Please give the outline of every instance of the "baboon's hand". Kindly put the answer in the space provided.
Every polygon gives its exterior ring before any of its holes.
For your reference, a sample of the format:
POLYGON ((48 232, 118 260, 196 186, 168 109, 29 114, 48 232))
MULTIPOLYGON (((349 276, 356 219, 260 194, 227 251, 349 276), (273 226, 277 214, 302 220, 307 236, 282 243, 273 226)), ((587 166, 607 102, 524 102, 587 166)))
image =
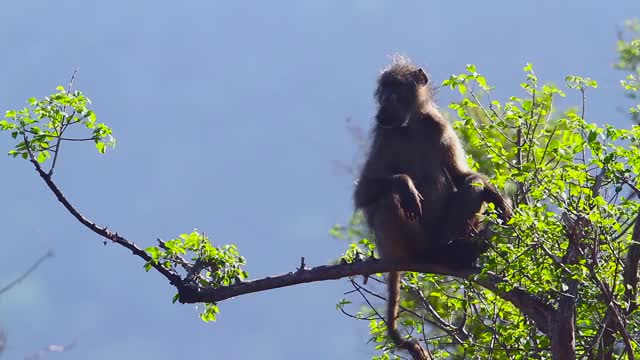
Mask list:
POLYGON ((423 199, 422 195, 418 191, 409 177, 405 175, 397 175, 393 177, 392 188, 394 198, 398 206, 409 221, 414 221, 422 215, 421 202, 423 199))
POLYGON ((512 218, 513 214, 513 207, 512 202, 508 199, 504 199, 504 203, 502 204, 500 218, 501 216, 501 218, 505 224, 512 218))
POLYGON ((483 200, 487 202, 493 203, 499 211, 499 216, 505 225, 510 220, 513 215, 513 206, 511 200, 507 197, 502 195, 497 191, 493 185, 492 186, 487 180, 485 183, 484 196, 483 200))

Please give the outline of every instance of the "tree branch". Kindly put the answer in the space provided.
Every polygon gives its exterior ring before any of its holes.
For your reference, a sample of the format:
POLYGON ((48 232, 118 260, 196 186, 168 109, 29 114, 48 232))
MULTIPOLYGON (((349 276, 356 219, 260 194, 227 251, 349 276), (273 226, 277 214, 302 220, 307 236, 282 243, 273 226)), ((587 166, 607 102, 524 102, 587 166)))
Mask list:
POLYGON ((524 290, 517 287, 509 291, 500 290, 497 284, 507 281, 494 274, 482 274, 470 279, 481 272, 479 268, 459 270, 432 264, 392 264, 373 260, 347 264, 318 266, 310 269, 304 269, 276 276, 244 282, 217 288, 209 288, 199 289, 192 286, 185 286, 179 289, 179 302, 184 303, 212 303, 217 302, 241 295, 301 284, 329 280, 336 280, 341 278, 359 275, 369 275, 394 271, 411 271, 452 276, 467 279, 493 292, 505 300, 509 301, 534 322, 541 332, 548 333, 548 326, 550 317, 555 310, 552 306, 524 290))
POLYGON ((10 290, 21 282, 29 276, 33 272, 47 259, 53 256, 53 251, 49 249, 46 253, 39 258, 22 274, 14 280, 5 286, 0 289, 0 295, 10 290))
POLYGON ((536 326, 543 334, 550 335, 550 331, 549 324, 556 311, 553 306, 525 290, 516 287, 509 291, 504 291, 498 288, 498 284, 502 283, 507 281, 494 274, 485 274, 486 278, 477 278, 472 281, 485 288, 493 292, 504 300, 508 301, 518 308, 522 313, 535 323, 536 326))
MULTIPOLYGON (((151 260, 150 255, 140 248, 134 243, 129 241, 125 238, 111 231, 106 227, 101 227, 84 216, 69 202, 58 187, 52 180, 50 175, 44 171, 33 155, 29 150, 30 161, 34 166, 36 171, 56 197, 61 204, 82 224, 89 229, 99 235, 132 251, 133 254, 148 262, 160 273, 169 280, 172 285, 179 287, 183 283, 180 277, 175 271, 164 268, 161 264, 154 264, 151 260)), ((26 139, 27 149, 29 149, 29 145, 26 139)))
POLYGON ((623 282, 625 286, 625 300, 629 303, 627 311, 627 314, 630 314, 637 309, 638 305, 636 298, 638 293, 638 271, 640 263, 640 213, 636 217, 635 223, 632 235, 632 243, 628 249, 623 272, 623 282))
POLYGON ((640 212, 636 217, 632 237, 632 243, 628 249, 623 272, 623 283, 625 286, 624 298, 628 305, 626 311, 618 307, 609 289, 597 277, 594 272, 594 277, 603 295, 607 302, 608 306, 602 327, 602 334, 598 349, 598 357, 604 359, 609 359, 613 358, 614 345, 616 340, 614 334, 616 330, 620 334, 627 349, 629 359, 634 359, 633 349, 630 336, 625 327, 626 315, 629 315, 638 308, 638 304, 636 299, 638 291, 638 270, 640 259, 640 212))
POLYGON ((559 294, 558 305, 558 309, 554 318, 551 323, 551 351, 553 359, 576 360, 575 329, 575 320, 576 304, 579 282, 572 275, 565 265, 574 265, 578 263, 580 258, 580 242, 584 241, 588 234, 591 224, 586 218, 578 216, 574 220, 565 211, 562 215, 564 227, 568 241, 568 247, 561 261, 562 271, 561 283, 567 287, 559 294))

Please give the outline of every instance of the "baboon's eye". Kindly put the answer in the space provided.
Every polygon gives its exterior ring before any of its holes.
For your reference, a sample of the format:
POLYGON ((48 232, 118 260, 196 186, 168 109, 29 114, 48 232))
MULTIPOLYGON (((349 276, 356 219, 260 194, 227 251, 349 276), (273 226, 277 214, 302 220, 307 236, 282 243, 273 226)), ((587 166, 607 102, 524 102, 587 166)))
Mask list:
POLYGON ((383 86, 385 88, 392 92, 403 92, 406 87, 406 85, 402 82, 395 80, 394 80, 386 82, 383 86))

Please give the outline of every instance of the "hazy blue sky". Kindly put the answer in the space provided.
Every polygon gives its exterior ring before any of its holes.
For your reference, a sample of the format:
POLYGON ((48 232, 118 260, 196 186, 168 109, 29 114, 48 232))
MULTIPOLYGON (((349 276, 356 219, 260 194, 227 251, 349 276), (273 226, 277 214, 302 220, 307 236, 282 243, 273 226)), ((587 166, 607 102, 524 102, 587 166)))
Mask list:
MULTIPOLYGON (((426 67, 436 84, 474 62, 495 87, 501 100, 517 91, 525 62, 532 62, 541 80, 561 83, 566 74, 588 75, 600 82, 600 88, 589 97, 589 120, 629 126, 615 108, 622 103, 617 81, 623 75, 613 70, 616 27, 628 18, 640 16, 640 1, 570 1, 502 2, 341 0, 255 1, 53 1, 3 1, 0 5, 0 110, 22 107, 28 97, 48 95, 57 84, 66 84, 75 66, 80 70, 76 85, 92 99, 98 118, 112 126, 119 142, 116 150, 101 158, 87 144, 64 148, 55 179, 72 202, 88 216, 146 247, 158 237, 169 238, 198 227, 218 243, 236 243, 247 260, 251 279, 295 270, 302 255, 310 266, 324 264, 340 254, 346 245, 327 236, 329 227, 350 217, 352 177, 335 167, 335 160, 351 164, 356 158, 356 148, 345 127, 346 117, 367 129, 375 109, 372 99, 375 77, 392 52, 400 51, 426 67)), ((0 324, 9 334, 5 359, 19 359, 47 344, 79 341, 74 351, 50 358, 75 360, 208 358, 213 359, 368 359, 372 354, 366 323, 345 318, 333 306, 348 288, 346 280, 311 284, 244 296, 221 303, 221 314, 218 323, 202 324, 194 305, 170 304, 174 289, 156 273, 144 273, 141 260, 115 245, 102 246, 102 240, 75 222, 48 191, 27 162, 0 156, 2 216, 0 220, 0 285, 14 278, 50 247, 57 254, 22 285, 0 299, 0 324)), ((445 88, 438 93, 442 106, 458 97, 445 88)), ((10 149, 5 136, 0 141, 1 154, 10 149)), ((570 93, 567 104, 577 100, 577 95, 570 93)))

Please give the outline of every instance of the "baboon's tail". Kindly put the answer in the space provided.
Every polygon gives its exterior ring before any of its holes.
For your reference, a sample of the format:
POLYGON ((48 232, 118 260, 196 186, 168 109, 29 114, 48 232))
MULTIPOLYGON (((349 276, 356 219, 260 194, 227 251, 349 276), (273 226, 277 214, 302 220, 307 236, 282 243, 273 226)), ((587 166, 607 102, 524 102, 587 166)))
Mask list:
POLYGON ((427 351, 415 340, 403 339, 397 327, 397 320, 399 313, 400 291, 400 286, 401 272, 390 272, 388 280, 389 293, 389 297, 387 305, 387 327, 389 336, 397 347, 408 351, 414 360, 431 360, 431 356, 429 356, 427 351))

